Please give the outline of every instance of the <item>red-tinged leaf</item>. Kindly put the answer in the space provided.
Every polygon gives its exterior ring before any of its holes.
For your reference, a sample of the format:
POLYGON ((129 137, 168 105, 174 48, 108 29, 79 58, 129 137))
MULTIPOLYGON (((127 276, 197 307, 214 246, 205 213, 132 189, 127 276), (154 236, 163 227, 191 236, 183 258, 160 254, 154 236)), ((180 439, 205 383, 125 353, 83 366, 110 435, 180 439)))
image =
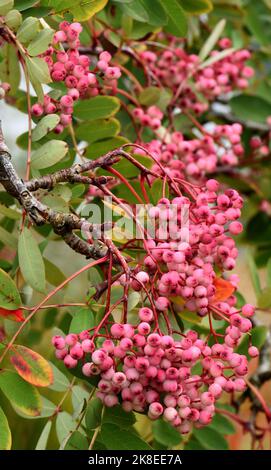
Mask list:
POLYGON ((17 322, 21 322, 24 321, 24 317, 22 309, 10 310, 0 307, 0 316, 4 317, 17 322))
POLYGON ((45 387, 51 385, 53 382, 53 371, 51 366, 42 356, 28 348, 24 346, 19 345, 15 345, 12 349, 11 361, 16 370, 21 377, 25 380, 33 385, 40 387, 45 387))
POLYGON ((215 297, 213 302, 225 301, 226 300, 234 293, 235 289, 235 287, 228 281, 221 278, 215 278, 213 283, 216 289, 215 297))

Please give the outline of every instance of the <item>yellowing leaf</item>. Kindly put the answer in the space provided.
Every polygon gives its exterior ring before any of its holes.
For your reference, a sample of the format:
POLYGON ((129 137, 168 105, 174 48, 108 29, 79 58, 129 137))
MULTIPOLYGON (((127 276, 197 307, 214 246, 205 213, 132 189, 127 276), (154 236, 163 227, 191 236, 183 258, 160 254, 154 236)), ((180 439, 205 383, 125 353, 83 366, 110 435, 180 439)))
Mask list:
POLYGON ((74 19, 78 21, 84 21, 90 18, 100 11, 105 7, 108 2, 108 0, 80 0, 79 2, 75 0, 75 6, 71 8, 70 7, 70 12, 74 15, 74 19))
POLYGON ((188 13, 197 15, 210 12, 213 8, 212 2, 209 0, 181 0, 181 4, 185 11, 189 12, 188 13))
POLYGON ((43 387, 51 385, 53 381, 53 371, 49 363, 39 354, 24 346, 19 345, 15 345, 12 349, 11 361, 14 367, 22 378, 33 385, 43 387))
POLYGON ((10 450, 12 441, 11 432, 9 426, 8 421, 1 407, 0 410, 0 450, 10 450))
POLYGON ((108 2, 108 0, 47 0, 46 5, 53 8, 55 12, 60 13, 69 13, 73 14, 75 20, 80 21, 84 21, 90 18, 104 8, 108 2))

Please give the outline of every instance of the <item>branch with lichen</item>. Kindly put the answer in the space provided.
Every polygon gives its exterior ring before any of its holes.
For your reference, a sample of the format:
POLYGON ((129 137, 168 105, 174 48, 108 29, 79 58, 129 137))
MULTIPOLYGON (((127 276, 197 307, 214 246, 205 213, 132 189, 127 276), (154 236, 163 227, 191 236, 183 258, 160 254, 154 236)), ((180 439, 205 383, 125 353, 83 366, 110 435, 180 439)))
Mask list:
POLYGON ((49 224, 57 235, 61 236, 67 245, 71 247, 74 251, 83 255, 87 258, 98 259, 104 257, 108 250, 107 245, 100 239, 93 238, 93 244, 81 239, 74 231, 84 228, 84 231, 88 232, 93 235, 103 232, 112 228, 112 223, 96 224, 92 224, 75 214, 71 213, 67 214, 53 210, 38 200, 33 193, 40 189, 50 190, 57 184, 61 182, 90 184, 101 187, 109 182, 113 178, 104 176, 98 177, 81 175, 86 172, 91 172, 97 168, 106 168, 119 161, 118 150, 115 150, 93 161, 76 164, 69 168, 58 171, 53 174, 44 176, 40 178, 36 178, 26 182, 20 179, 12 163, 10 151, 6 145, 0 124, 0 182, 8 193, 17 200, 24 210, 32 224, 39 226, 45 224, 49 224))

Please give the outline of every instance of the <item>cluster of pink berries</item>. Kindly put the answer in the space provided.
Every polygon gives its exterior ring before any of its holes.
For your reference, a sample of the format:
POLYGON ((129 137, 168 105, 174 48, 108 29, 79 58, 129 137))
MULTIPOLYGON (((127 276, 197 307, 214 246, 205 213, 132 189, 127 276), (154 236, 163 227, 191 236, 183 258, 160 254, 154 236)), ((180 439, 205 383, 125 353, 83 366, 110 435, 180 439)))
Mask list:
POLYGON ((65 21, 60 24, 60 30, 55 33, 53 42, 55 47, 51 46, 43 55, 44 60, 47 62, 51 76, 53 82, 59 82, 64 84, 67 90, 66 94, 62 95, 60 99, 56 99, 49 94, 46 95, 43 103, 37 103, 32 106, 32 114, 37 117, 47 114, 60 112, 60 122, 55 129, 55 133, 61 133, 72 121, 73 107, 75 102, 80 98, 89 98, 97 96, 102 92, 111 92, 116 89, 117 81, 121 74, 119 67, 110 66, 111 56, 107 51, 100 52, 97 63, 93 64, 88 56, 79 52, 80 43, 79 36, 82 30, 81 23, 69 23, 65 21), (64 43, 69 47, 65 52, 64 43))
MULTIPOLYGON (((146 412, 150 419, 164 418, 182 434, 188 433, 193 425, 201 427, 210 423, 215 412, 215 403, 224 392, 244 391, 246 387, 244 379, 248 369, 246 356, 235 353, 232 345, 226 343, 216 343, 212 346, 208 346, 207 342, 201 339, 195 331, 189 331, 178 341, 171 336, 163 334, 154 327, 156 312, 147 307, 139 309, 139 319, 140 323, 136 325, 115 323, 111 326, 109 335, 98 348, 95 344, 95 333, 92 337, 88 331, 84 331, 78 335, 54 336, 51 342, 56 349, 56 357, 64 361, 67 368, 75 368, 81 360, 83 374, 87 377, 98 376, 98 396, 107 407, 112 407, 120 403, 125 411, 146 412), (200 372, 196 375, 192 370, 195 365, 200 365, 200 372)), ((237 313, 229 317, 230 325, 227 329, 227 337, 233 338, 234 345, 237 344, 243 332, 247 332, 250 321, 237 313)), ((251 314, 252 307, 248 305, 243 308, 243 314, 251 314)), ((250 346, 250 352, 254 358, 258 353, 257 348, 250 346)))
MULTIPOLYGON (((160 310, 167 310, 169 305, 169 298, 180 297, 185 300, 182 308, 197 312, 201 316, 207 315, 209 305, 215 301, 216 291, 217 270, 223 271, 234 269, 238 251, 231 236, 242 233, 243 227, 238 220, 243 202, 237 191, 232 189, 227 189, 224 193, 219 191, 219 183, 212 179, 207 181, 205 187, 195 189, 196 193, 194 202, 184 196, 176 197, 171 200, 163 197, 157 205, 149 208, 149 216, 153 221, 155 235, 145 241, 146 253, 143 263, 147 272, 138 279, 138 289, 136 289, 136 280, 131 281, 132 287, 136 290, 140 290, 149 282, 154 285, 157 293, 156 307, 160 310)), ((125 276, 118 281, 126 283, 125 276)))
POLYGON ((163 114, 161 110, 156 106, 152 106, 148 107, 145 112, 142 108, 134 108, 132 112, 134 117, 142 126, 151 128, 153 130, 157 130, 161 126, 161 122, 163 118, 163 114))
MULTIPOLYGON (((254 72, 252 68, 246 65, 246 61, 250 58, 250 52, 246 49, 235 51, 216 61, 204 68, 200 68, 200 59, 198 55, 193 54, 189 54, 178 44, 178 40, 173 37, 168 49, 160 52, 156 52, 148 50, 141 52, 140 56, 142 61, 149 67, 154 77, 165 87, 170 88, 174 93, 178 92, 178 103, 181 107, 189 110, 193 110, 196 114, 201 114, 208 109, 208 103, 203 100, 212 101, 219 95, 228 93, 236 89, 243 89, 247 88, 249 84, 248 79, 252 77, 254 72), (189 79, 193 79, 193 87, 185 82, 189 79), (180 84, 185 84, 180 90, 180 84), (204 99, 199 98, 200 94, 204 99)), ((220 51, 232 47, 231 39, 224 38, 219 41, 219 49, 211 52, 210 57, 215 57, 220 51)))
MULTIPOLYGON (((213 128, 211 132, 207 132, 199 138, 187 139, 179 132, 175 132, 167 135, 167 141, 153 140, 143 146, 155 156, 158 162, 153 165, 152 170, 157 174, 162 175, 161 165, 166 167, 167 173, 173 178, 186 178, 191 181, 201 181, 205 179, 206 175, 216 172, 219 166, 234 166, 238 164, 238 157, 244 154, 244 150, 241 142, 242 126, 236 123, 232 125, 218 125, 213 128)), ((136 149, 136 153, 145 155, 144 150, 136 149)))

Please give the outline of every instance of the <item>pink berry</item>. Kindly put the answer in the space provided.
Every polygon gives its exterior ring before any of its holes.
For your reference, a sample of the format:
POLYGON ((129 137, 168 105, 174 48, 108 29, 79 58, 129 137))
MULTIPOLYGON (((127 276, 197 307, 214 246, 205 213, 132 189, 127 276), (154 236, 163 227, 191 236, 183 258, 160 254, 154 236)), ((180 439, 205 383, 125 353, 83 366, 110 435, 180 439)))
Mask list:
POLYGON ((250 346, 248 349, 248 353, 250 356, 250 357, 254 358, 259 356, 259 352, 258 348, 254 346, 250 346))

